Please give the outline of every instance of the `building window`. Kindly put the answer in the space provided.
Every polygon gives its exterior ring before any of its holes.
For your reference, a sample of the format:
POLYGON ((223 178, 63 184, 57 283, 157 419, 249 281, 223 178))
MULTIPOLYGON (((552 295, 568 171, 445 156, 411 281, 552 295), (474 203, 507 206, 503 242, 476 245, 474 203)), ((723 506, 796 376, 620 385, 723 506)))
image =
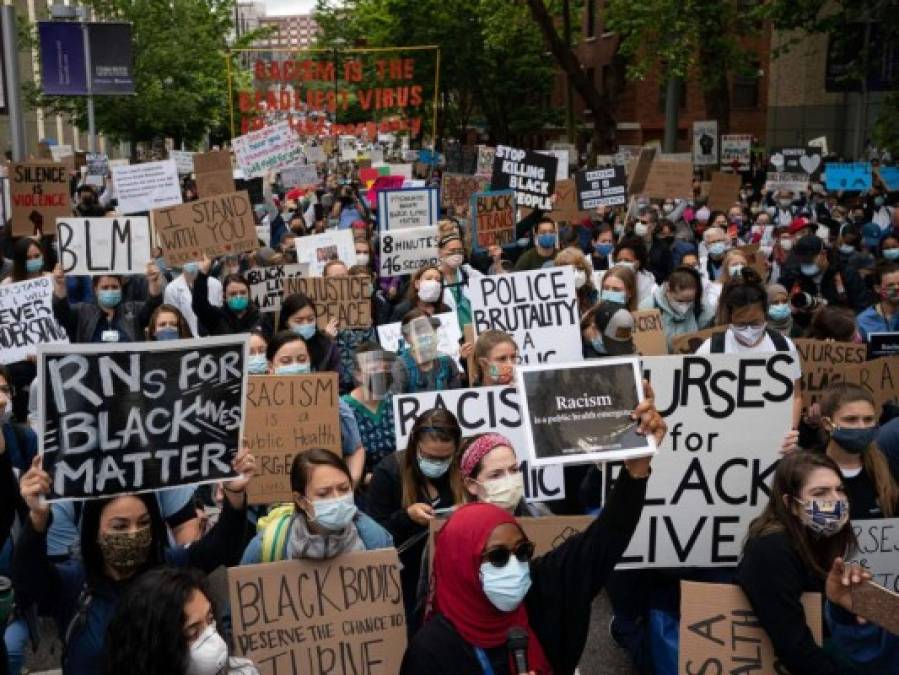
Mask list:
POLYGON ((735 74, 733 77, 732 92, 731 96, 732 100, 732 107, 736 109, 753 109, 758 107, 759 103, 759 90, 758 63, 754 63, 750 75, 735 74))
POLYGON ((586 5, 586 37, 595 37, 596 33, 596 9, 595 0, 587 0, 586 5))
MULTIPOLYGON (((687 90, 685 80, 679 80, 679 90, 678 95, 679 109, 683 111, 687 109, 687 90)), ((659 94, 659 112, 665 112, 667 93, 667 82, 663 81, 660 85, 659 94)))

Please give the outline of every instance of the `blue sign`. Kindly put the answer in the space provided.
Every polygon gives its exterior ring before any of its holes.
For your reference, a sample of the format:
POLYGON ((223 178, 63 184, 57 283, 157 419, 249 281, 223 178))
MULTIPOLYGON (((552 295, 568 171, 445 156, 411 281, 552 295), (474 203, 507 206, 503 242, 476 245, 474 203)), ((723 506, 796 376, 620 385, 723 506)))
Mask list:
POLYGON ((872 187, 872 165, 868 162, 855 162, 853 163, 827 163, 825 169, 826 185, 827 191, 866 191, 872 187))
POLYGON ((429 165, 438 165, 442 160, 442 155, 430 149, 421 149, 419 152, 419 162, 429 165))
POLYGON ((42 77, 42 90, 45 95, 88 95, 88 91, 83 30, 80 23, 44 21, 38 23, 42 77))
POLYGON ((899 166, 881 166, 877 169, 879 174, 888 191, 899 191, 899 166))

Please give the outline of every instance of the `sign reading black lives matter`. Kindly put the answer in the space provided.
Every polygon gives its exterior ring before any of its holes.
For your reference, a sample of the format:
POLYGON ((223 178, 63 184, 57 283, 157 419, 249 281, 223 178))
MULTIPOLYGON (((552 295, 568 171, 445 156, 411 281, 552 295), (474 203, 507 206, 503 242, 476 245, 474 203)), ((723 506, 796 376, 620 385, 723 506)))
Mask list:
POLYGON ((578 209, 587 210, 602 206, 612 206, 623 205, 627 203, 627 175, 624 165, 577 172, 575 176, 577 189, 578 209))
POLYGON ((491 178, 491 191, 511 189, 515 191, 517 206, 548 211, 552 210, 551 195, 555 192, 556 174, 558 161, 556 157, 501 145, 496 147, 491 178))
POLYGON ((45 426, 39 441, 44 468, 51 476, 50 500, 90 498, 215 481, 235 476, 231 466, 242 439, 246 378, 246 335, 186 340, 124 344, 90 344, 42 346, 38 351, 38 376, 41 395, 40 416, 45 426))
POLYGON ((633 357, 607 358, 581 363, 529 366, 519 367, 516 372, 518 388, 522 393, 522 414, 531 462, 534 466, 553 464, 581 464, 599 461, 623 460, 654 454, 656 450, 654 438, 637 433, 638 422, 630 418, 631 414, 643 398, 642 380, 638 358, 633 357))

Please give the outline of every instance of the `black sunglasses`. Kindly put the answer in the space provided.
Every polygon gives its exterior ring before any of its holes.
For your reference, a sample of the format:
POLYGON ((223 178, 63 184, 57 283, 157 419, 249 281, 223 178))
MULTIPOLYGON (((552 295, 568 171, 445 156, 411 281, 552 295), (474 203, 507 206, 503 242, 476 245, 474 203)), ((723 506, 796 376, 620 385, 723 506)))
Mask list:
POLYGON ((482 554, 482 561, 488 562, 495 567, 500 568, 506 566, 513 554, 519 562, 527 562, 532 558, 535 550, 535 545, 529 541, 523 541, 513 549, 502 547, 493 548, 487 551, 482 554))

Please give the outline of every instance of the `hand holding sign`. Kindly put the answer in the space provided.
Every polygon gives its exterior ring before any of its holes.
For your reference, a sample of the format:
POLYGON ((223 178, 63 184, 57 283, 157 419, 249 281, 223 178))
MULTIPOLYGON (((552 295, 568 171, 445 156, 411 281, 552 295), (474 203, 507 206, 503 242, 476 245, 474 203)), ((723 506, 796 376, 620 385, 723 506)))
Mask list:
POLYGON ((240 476, 223 484, 226 497, 234 508, 240 509, 244 506, 246 489, 256 472, 256 461, 254 455, 250 451, 247 445, 246 439, 244 439, 241 448, 231 464, 233 470, 240 476))
POLYGON ((872 576, 870 572, 857 563, 847 563, 840 557, 836 557, 825 582, 825 591, 827 599, 852 613, 853 611, 852 589, 857 586, 870 580, 872 576))
POLYGON ((57 263, 53 269, 54 293, 55 297, 60 298, 67 298, 67 290, 64 271, 61 264, 57 263))
POLYGON ((37 455, 32 461, 31 466, 21 480, 20 485, 20 493, 28 508, 29 508, 32 525, 36 532, 43 532, 48 524, 50 506, 45 497, 50 491, 51 476, 42 468, 42 455, 37 455))
MULTIPOLYGON (((637 434, 650 434, 655 438, 657 447, 660 447, 667 431, 667 425, 655 406, 655 396, 649 380, 643 379, 644 398, 638 405, 630 417, 635 420, 639 420, 637 434)), ((648 472, 652 456, 648 456, 624 461, 624 463, 629 473, 634 477, 644 477, 648 472)))

